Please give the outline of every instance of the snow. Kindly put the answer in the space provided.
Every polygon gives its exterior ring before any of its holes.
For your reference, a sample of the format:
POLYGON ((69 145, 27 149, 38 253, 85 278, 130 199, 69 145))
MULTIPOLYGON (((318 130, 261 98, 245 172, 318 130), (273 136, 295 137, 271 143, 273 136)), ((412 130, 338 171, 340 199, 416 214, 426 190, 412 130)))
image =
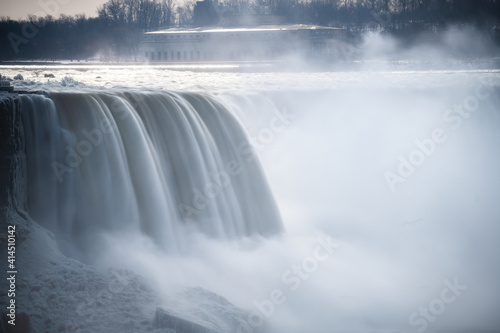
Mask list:
POLYGON ((14 66, 0 65, 0 73, 10 77, 21 74, 25 80, 11 82, 17 90, 59 89, 63 87, 86 87, 105 88, 122 87, 144 89, 159 89, 173 91, 203 91, 213 93, 245 90, 261 91, 276 90, 280 91, 295 90, 341 89, 351 88, 360 89, 374 89, 414 87, 420 88, 461 87, 470 84, 470 78, 475 77, 479 79, 493 79, 500 85, 500 70, 480 69, 465 65, 457 64, 457 68, 437 70, 415 69, 409 64, 402 62, 392 63, 372 61, 358 66, 360 70, 342 70, 334 72, 311 72, 255 71, 255 68, 238 65, 209 64, 201 65, 192 64, 172 65, 86 65, 82 64, 48 65, 18 65, 14 66), (43 76, 48 73, 54 74, 55 79, 48 79, 43 76), (369 66, 368 71, 362 69, 369 66))
POLYGON ((59 250, 54 235, 30 219, 25 219, 16 213, 12 213, 10 222, 16 226, 18 236, 17 255, 16 260, 19 264, 16 300, 19 311, 29 314, 33 332, 113 332, 119 330, 123 332, 151 332, 158 297, 139 276, 127 271, 118 271, 113 269, 101 270, 65 256, 59 250))

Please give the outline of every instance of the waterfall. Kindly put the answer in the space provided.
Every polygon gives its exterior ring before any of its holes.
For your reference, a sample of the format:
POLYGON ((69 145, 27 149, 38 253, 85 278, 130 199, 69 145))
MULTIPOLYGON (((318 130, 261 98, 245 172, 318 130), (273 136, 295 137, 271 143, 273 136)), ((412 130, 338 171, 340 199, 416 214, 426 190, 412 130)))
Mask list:
POLYGON ((20 97, 26 156, 28 188, 27 206, 32 219, 55 233, 61 247, 68 254, 82 257, 98 249, 103 235, 131 232, 148 236, 159 246, 172 253, 181 253, 189 246, 185 238, 189 233, 198 232, 214 238, 231 239, 257 235, 266 236, 279 233, 282 228, 279 213, 258 160, 245 158, 241 147, 249 147, 245 132, 231 111, 215 98, 205 94, 162 92, 114 92, 53 92, 48 95, 24 95, 20 97))

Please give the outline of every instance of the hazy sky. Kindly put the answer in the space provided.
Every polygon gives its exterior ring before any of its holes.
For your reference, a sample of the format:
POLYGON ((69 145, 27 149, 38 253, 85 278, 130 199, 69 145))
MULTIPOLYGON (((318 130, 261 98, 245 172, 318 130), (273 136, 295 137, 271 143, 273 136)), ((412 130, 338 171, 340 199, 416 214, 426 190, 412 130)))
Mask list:
POLYGON ((83 13, 89 16, 97 16, 96 10, 98 6, 108 1, 106 0, 0 0, 0 16, 9 16, 13 19, 26 18, 27 15, 32 14, 39 16, 45 16, 49 14, 57 18, 60 14, 73 15, 83 13))

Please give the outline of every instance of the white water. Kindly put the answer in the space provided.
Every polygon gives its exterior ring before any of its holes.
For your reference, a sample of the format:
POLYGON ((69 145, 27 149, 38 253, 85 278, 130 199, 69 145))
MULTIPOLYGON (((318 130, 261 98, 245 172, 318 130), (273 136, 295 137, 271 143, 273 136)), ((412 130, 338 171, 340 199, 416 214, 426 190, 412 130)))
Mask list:
POLYGON ((249 144, 238 122, 224 106, 214 99, 201 94, 145 93, 125 93, 51 93, 50 98, 36 95, 26 95, 22 97, 23 118, 27 158, 28 200, 29 211, 32 218, 55 233, 64 249, 73 255, 90 260, 98 254, 103 244, 99 239, 103 234, 143 234, 153 239, 159 247, 170 253, 188 252, 187 233, 199 232, 215 238, 232 239, 236 237, 277 234, 282 228, 280 217, 257 160, 248 158, 244 153, 249 144))
POLYGON ((429 70, 423 66, 412 66, 412 62, 394 63, 384 63, 370 62, 357 66, 358 70, 342 70, 330 72, 252 72, 252 68, 234 68, 221 65, 205 66, 201 65, 183 66, 153 66, 141 65, 133 66, 108 64, 104 65, 86 65, 70 63, 62 65, 20 65, 13 66, 0 65, 0 73, 5 76, 13 77, 20 73, 25 81, 14 81, 12 84, 20 89, 53 89, 76 88, 81 89, 85 87, 109 88, 124 87, 128 89, 137 87, 142 90, 159 89, 170 91, 202 91, 211 93, 233 91, 308 90, 350 88, 354 89, 387 88, 400 89, 406 87, 421 88, 462 87, 471 83, 470 77, 494 79, 497 84, 499 80, 499 69, 489 69, 469 63, 458 63, 455 69, 450 65, 440 69, 429 70), (53 74, 55 79, 45 78, 44 74, 53 74))
MULTIPOLYGON (((282 290, 286 300, 264 314, 274 332, 416 332, 422 326, 409 323, 410 316, 440 297, 446 282, 457 279, 468 288, 428 324, 425 332, 497 329, 500 291, 496 282, 500 279, 498 255, 499 210, 500 126, 498 91, 499 74, 493 71, 347 73, 267 74, 167 72, 154 76, 137 71, 119 70, 117 74, 101 74, 114 83, 128 76, 142 77, 142 83, 130 82, 130 86, 179 89, 195 86, 192 82, 205 77, 203 90, 219 92, 218 96, 148 92, 135 94, 133 89, 118 88, 101 93, 85 88, 85 93, 55 82, 27 85, 36 89, 45 87, 55 92, 51 95, 59 110, 34 132, 41 139, 33 141, 62 148, 57 155, 41 154, 37 163, 29 163, 32 172, 45 172, 51 179, 40 188, 40 198, 57 204, 56 210, 40 207, 39 214, 50 213, 43 222, 53 230, 60 230, 59 239, 77 239, 79 252, 86 251, 99 267, 125 267, 147 278, 152 288, 169 302, 175 285, 200 286, 224 296, 238 306, 258 313, 274 290, 282 290), (210 204, 217 205, 217 219, 200 225, 198 220, 188 223, 195 227, 174 229, 171 244, 186 245, 181 251, 157 249, 158 239, 172 237, 170 231, 161 236, 159 225, 175 228, 185 219, 175 214, 177 201, 169 207, 155 204, 158 192, 168 202, 167 195, 191 198, 192 188, 171 188, 176 179, 152 180, 139 192, 133 181, 131 165, 151 173, 138 172, 141 179, 156 179, 170 167, 182 173, 188 164, 198 178, 209 182, 212 163, 201 157, 193 166, 183 154, 185 141, 176 141, 162 129, 173 124, 159 119, 149 123, 141 110, 149 110, 169 96, 178 96, 178 103, 168 103, 170 110, 189 102, 206 130, 196 132, 205 138, 198 143, 211 155, 245 159, 250 156, 238 149, 241 133, 235 124, 230 135, 217 139, 220 133, 203 113, 228 115, 219 122, 233 124, 234 119, 225 110, 235 113, 257 151, 283 217, 284 233, 278 237, 245 237, 269 232, 252 221, 239 223, 237 219, 222 227, 224 213, 219 213, 219 206, 236 214, 239 210, 221 194, 210 204), (75 147, 82 138, 81 130, 101 127, 92 114, 105 113, 107 105, 110 120, 131 112, 120 129, 95 148, 73 172, 64 174, 74 181, 59 183, 49 163, 66 160, 66 144, 75 147), (438 127, 448 137, 392 192, 383 174, 397 171, 401 156, 408 158, 418 147, 414 141, 428 139, 438 127), (303 266, 314 255, 319 239, 334 238, 339 247, 304 278, 292 272, 294 265, 303 266), (488 83, 477 96, 485 96, 467 117, 447 114, 450 107, 472 101, 477 88, 486 79, 488 83), (144 229, 145 238, 131 232, 140 229, 145 220, 136 217, 142 206, 155 208, 151 215, 153 225, 144 229), (107 247, 106 252, 87 246, 96 228, 112 232, 102 241, 107 247), (62 217, 66 215, 88 218, 93 229, 81 233, 83 222, 62 217), (170 85, 163 80, 174 76, 186 80, 170 85), (276 120, 277 112, 289 114, 288 122, 276 120), (129 150, 142 158, 131 160, 122 156, 129 150), (116 234, 130 220, 130 234, 116 234), (173 219, 158 221, 159 214, 174 214, 173 219), (164 156, 165 152, 174 149, 178 160, 164 156), (152 201, 138 203, 141 197, 132 193, 141 193, 152 201), (103 191, 94 189, 95 184, 108 184, 103 191), (159 162, 144 154, 155 151, 159 162), (255 228, 253 232, 237 232, 245 227, 255 228), (153 138, 136 140, 144 132, 153 138), (120 149, 111 145, 116 141, 124 142, 120 149), (242 89, 233 89, 233 83, 239 81, 242 89), (220 146, 231 148, 229 153, 220 150, 220 146), (213 146, 204 139, 213 136, 213 146)), ((274 199, 255 196, 242 204, 257 214, 261 199, 266 207, 274 199)), ((37 97, 38 110, 53 108, 47 98, 37 97)), ((76 81, 97 75, 97 71, 74 76, 76 81)), ((181 178, 183 183, 192 181, 190 170, 181 178)), ((103 325, 86 320, 86 329, 103 325)), ((248 185, 257 185, 253 176, 246 179, 248 185)), ((235 184, 235 193, 246 192, 235 184)), ((192 312, 187 305, 179 311, 192 312)), ((185 126, 174 126, 172 130, 182 130, 185 126)))

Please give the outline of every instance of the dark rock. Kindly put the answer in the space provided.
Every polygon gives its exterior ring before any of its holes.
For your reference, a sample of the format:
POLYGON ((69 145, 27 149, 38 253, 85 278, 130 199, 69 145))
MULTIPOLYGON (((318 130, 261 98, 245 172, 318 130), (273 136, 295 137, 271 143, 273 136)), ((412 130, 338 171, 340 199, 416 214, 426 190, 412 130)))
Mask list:
POLYGON ((2 325, 0 328, 3 329, 2 332, 9 333, 30 333, 31 331, 30 318, 28 314, 24 313, 20 313, 16 314, 15 321, 15 325, 8 324, 8 321, 11 320, 6 313, 2 313, 2 325))
POLYGON ((44 74, 44 77, 47 78, 54 78, 56 77, 52 74, 50 73, 48 74, 44 74))
MULTIPOLYGON (((18 96, 13 94, 0 95, 0 186, 0 216, 2 220, 6 221, 6 210, 9 205, 9 193, 14 193, 14 183, 13 174, 17 166, 18 160, 14 157, 20 153, 22 145, 20 141, 22 127, 18 96)), ((0 234, 5 233, 6 227, 5 230, 0 230, 0 234)))

